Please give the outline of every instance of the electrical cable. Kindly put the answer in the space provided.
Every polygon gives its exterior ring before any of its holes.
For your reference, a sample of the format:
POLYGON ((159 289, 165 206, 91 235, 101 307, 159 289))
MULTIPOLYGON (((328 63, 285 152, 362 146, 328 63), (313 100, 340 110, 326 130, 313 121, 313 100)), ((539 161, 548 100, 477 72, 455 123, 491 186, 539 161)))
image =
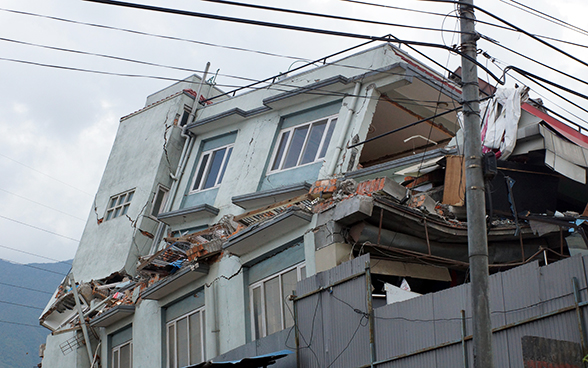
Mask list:
MULTIPOLYGON (((202 0, 200 1, 222 4, 258 9, 279 12, 294 14, 311 16, 332 19, 372 24, 414 29, 418 30, 437 31, 443 31, 443 29, 428 27, 415 26, 403 24, 384 22, 357 18, 353 18, 328 14, 318 13, 289 9, 266 6, 254 4, 237 2, 226 0, 202 0)), ((463 33, 460 31, 452 31, 450 32, 463 33)))
POLYGON ((469 60, 488 73, 497 81, 500 81, 492 72, 486 69, 484 65, 476 61, 476 59, 456 49, 444 45, 419 41, 394 39, 392 41, 390 35, 383 36, 375 36, 313 28, 254 20, 249 19, 232 17, 168 8, 126 2, 114 0, 85 0, 83 1, 138 9, 180 15, 245 24, 298 31, 312 33, 368 40, 373 41, 382 41, 399 43, 416 46, 423 46, 444 49, 458 53, 464 58, 469 60))
POLYGON ((23 225, 42 231, 51 234, 70 240, 77 242, 81 241, 70 237, 42 228, 23 222, 14 219, 1 215, 0 214, 0 218, 4 219, 23 225))
POLYGON ((41 203, 28 198, 11 192, 4 189, 0 188, 0 191, 7 193, 20 198, 36 204, 46 208, 49 209, 53 210, 60 213, 71 217, 82 221, 86 221, 85 219, 77 217, 77 216, 67 213, 55 208, 45 205, 41 203))
POLYGON ((81 25, 125 32, 140 35, 185 42, 206 46, 228 49, 238 51, 255 53, 268 56, 284 58, 296 60, 300 60, 301 58, 295 56, 291 56, 244 48, 231 46, 222 45, 200 41, 177 37, 157 34, 139 31, 123 28, 103 25, 99 24, 77 21, 69 19, 50 16, 40 14, 21 11, 2 8, 0 8, 0 11, 10 12, 17 14, 38 17, 58 21, 81 25))
MULTIPOLYGON (((88 52, 77 50, 44 45, 0 37, 0 41, 15 43, 23 45, 31 46, 53 50, 59 51, 99 57, 145 65, 159 67, 176 70, 203 74, 204 71, 187 68, 166 65, 138 60, 97 53, 88 52)), ((218 75, 230 78, 248 81, 255 81, 254 79, 219 73, 218 75)))
MULTIPOLYGON (((537 64, 563 75, 581 83, 588 85, 588 82, 584 80, 574 76, 568 73, 566 73, 556 68, 550 66, 546 64, 535 59, 525 55, 517 51, 505 46, 498 42, 491 42, 491 43, 500 47, 506 50, 524 58, 537 64)), ((482 51, 482 55, 487 58, 490 58, 488 54, 482 51)))
POLYGON ((63 261, 53 258, 45 256, 40 255, 35 253, 29 252, 19 249, 8 247, 9 246, 0 245, 0 248, 3 248, 30 255, 49 260, 60 263, 63 263, 71 266, 71 262, 69 261, 63 261))
MULTIPOLYGON (((394 6, 372 3, 362 1, 352 0, 339 0, 341 1, 371 6, 387 8, 409 11, 426 14, 446 17, 459 18, 459 16, 455 16, 449 15, 442 13, 431 12, 414 9, 403 8, 394 6)), ((559 39, 544 35, 534 34, 537 37, 566 44, 574 45, 579 47, 588 48, 588 45, 579 44, 565 40, 559 39)), ((497 28, 509 31, 516 32, 518 31, 509 27, 485 21, 476 19, 476 23, 486 25, 497 28)), ((458 2, 450 1, 454 3, 458 4, 458 2)))
MULTIPOLYGON (((530 33, 510 22, 506 21, 506 20, 479 6, 458 1, 452 0, 419 0, 417 1, 432 2, 458 4, 461 6, 470 7, 474 9, 478 10, 487 15, 511 27, 519 32, 552 49, 585 66, 588 66, 588 63, 551 44, 534 35, 530 33)), ((84 0, 87 1, 101 1, 99 0, 84 0)))
POLYGON ((507 70, 512 70, 525 77, 529 79, 537 79, 541 81, 556 87, 562 90, 575 95, 584 99, 588 100, 588 96, 576 91, 544 78, 512 65, 508 65, 504 70, 505 75, 509 71, 507 70))
POLYGON ((517 9, 518 9, 542 19, 546 20, 555 24, 569 29, 588 36, 588 31, 581 28, 573 25, 562 20, 540 11, 536 9, 521 3, 514 0, 510 0, 510 2, 503 0, 499 0, 502 2, 517 9), (513 5, 515 4, 520 6, 513 5))
POLYGON ((0 258, 0 261, 4 261, 9 263, 13 263, 27 267, 43 271, 56 274, 63 276, 67 276, 67 274, 46 269, 39 267, 34 266, 30 264, 26 264, 14 261, 9 260, 2 258, 0 258))
POLYGON ((4 323, 16 325, 27 326, 31 327, 40 328, 44 329, 44 327, 39 325, 35 325, 18 322, 9 321, 3 320, 0 319, 0 323, 4 323))
MULTIPOLYGON (((0 153, 0 156, 19 164, 32 170, 38 173, 58 182, 71 188, 79 191, 90 196, 94 196, 90 194, 65 182, 53 177, 34 168, 16 160, 5 155, 0 153)), ((1 58, 0 58, 1 61, 3 59, 1 58)))
POLYGON ((24 304, 16 303, 0 300, 0 303, 6 304, 23 307, 40 310, 44 310, 44 308, 42 308, 34 306, 24 304))
POLYGON ((52 295, 53 293, 51 292, 35 289, 22 286, 15 285, 7 283, 1 282, 0 281, 0 285, 3 285, 20 289, 38 292, 41 293, 52 295))

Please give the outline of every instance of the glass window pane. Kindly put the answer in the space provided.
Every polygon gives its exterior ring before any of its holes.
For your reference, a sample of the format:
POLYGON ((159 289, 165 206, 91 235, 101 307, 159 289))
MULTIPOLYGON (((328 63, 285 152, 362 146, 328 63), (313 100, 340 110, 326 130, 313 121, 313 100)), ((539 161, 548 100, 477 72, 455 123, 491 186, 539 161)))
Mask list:
POLYGON ((190 364, 195 364, 199 363, 203 361, 202 354, 202 347, 201 328, 200 313, 196 313, 189 316, 190 343, 190 364))
POLYGON ((227 148, 223 148, 223 149, 213 152, 212 160, 210 167, 206 176, 205 183, 203 189, 214 187, 216 184, 217 179, 220 172, 221 167, 226 149, 227 148))
POLYGON ((119 208, 116 208, 114 212, 113 217, 114 218, 118 217, 120 213, 121 207, 117 207, 119 208))
POLYGON ((120 347, 120 368, 131 368, 131 344, 127 344, 120 347))
POLYGON ((117 197, 113 198, 112 198, 110 203, 109 208, 111 208, 115 206, 117 201, 117 197))
POLYGON ((314 162, 326 127, 326 120, 321 122, 315 123, 312 126, 300 164, 304 164, 314 162))
POLYGON ((223 167, 218 179, 217 184, 219 184, 221 183, 224 176, 225 171, 227 166, 230 159, 231 154, 233 149, 234 148, 230 147, 227 152, 223 167))
POLYGON ((202 157, 202 158, 200 166, 198 170, 197 176, 193 186, 192 190, 196 190, 200 189, 202 178, 207 165, 208 160, 210 156, 211 155, 207 154, 202 157))
POLYGON ((110 210, 107 212, 106 219, 107 220, 109 220, 112 216, 113 212, 114 211, 110 210))
POLYGON ((118 349, 114 350, 113 351, 113 365, 112 363, 113 368, 119 368, 119 354, 118 349))
POLYGON ((254 325, 255 333, 255 339, 258 339, 265 335, 262 332, 263 329, 262 320, 262 308, 261 291, 261 287, 257 287, 252 290, 253 308, 254 325))
POLYGON ((275 170, 279 168, 279 165, 282 159, 290 133, 290 131, 286 131, 288 132, 283 133, 280 141, 274 162, 272 166, 271 170, 275 170))
POLYGON ((162 188, 159 188, 154 202, 151 214, 156 217, 160 212, 162 208, 164 203, 163 202, 165 195, 168 192, 162 188))
POLYGON ((134 191, 129 193, 128 194, 126 201, 126 202, 130 202, 132 199, 134 195, 134 191))
POLYGON ((126 197, 126 194, 124 194, 120 196, 118 201, 117 205, 119 205, 123 203, 126 197))
POLYGON ((284 164, 282 168, 284 169, 296 166, 305 141, 306 135, 309 129, 309 125, 305 125, 307 126, 300 127, 294 130, 293 136, 286 156, 284 164))
POLYGON ((280 302, 281 294, 279 284, 279 277, 274 277, 264 283, 265 300, 265 304, 267 335, 269 335, 278 331, 282 330, 281 304, 280 302))
POLYGON ((302 266, 300 269, 301 280, 306 278, 306 266, 302 266))
POLYGON ((321 151, 319 155, 319 158, 323 158, 325 156, 334 130, 337 120, 335 117, 331 122, 327 131, 321 151))
POLYGON ((174 324, 170 324, 168 327, 168 364, 169 368, 175 368, 175 331, 174 324))
POLYGON ((177 363, 178 367, 183 367, 189 365, 188 354, 188 323, 187 318, 182 318, 176 322, 177 336, 177 363))
POLYGON ((124 205, 121 215, 126 215, 130 206, 130 204, 125 204, 127 205, 124 205))
POLYGON ((288 296, 291 295, 296 288, 296 284, 298 280, 297 270, 296 268, 287 272, 282 275, 282 295, 283 307, 284 323, 285 329, 294 325, 293 312, 294 314, 293 306, 293 302, 289 300, 288 296))

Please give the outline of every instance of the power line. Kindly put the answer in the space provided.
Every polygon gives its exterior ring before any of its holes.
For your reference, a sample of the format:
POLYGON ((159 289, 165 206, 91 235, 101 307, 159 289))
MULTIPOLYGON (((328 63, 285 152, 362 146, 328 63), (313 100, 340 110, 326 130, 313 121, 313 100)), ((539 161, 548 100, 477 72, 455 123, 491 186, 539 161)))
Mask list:
MULTIPOLYGON (((59 51, 79 54, 93 56, 134 63, 151 66, 153 66, 183 71, 194 73, 203 73, 203 71, 199 70, 160 64, 115 56, 97 53, 87 52, 78 50, 70 49, 38 44, 0 37, 0 41, 2 41, 43 48, 48 49, 59 51)), ((253 81, 254 79, 219 73, 218 75, 230 78, 238 79, 248 81, 253 81)))
MULTIPOLYGON (((362 1, 354 0, 339 0, 346 2, 354 3, 371 6, 401 10, 425 14, 438 16, 449 17, 459 19, 459 15, 448 15, 443 13, 439 13, 433 12, 414 9, 405 8, 394 6, 379 4, 362 1)), ((588 48, 588 46, 586 45, 579 44, 565 40, 555 38, 548 36, 537 34, 533 34, 537 37, 566 44, 568 44, 580 47, 588 48)), ((487 25, 493 27, 509 31, 518 32, 513 28, 477 19, 475 23, 487 25)), ((459 4, 459 1, 444 1, 449 2, 459 4)))
POLYGON ((541 19, 546 20, 555 24, 569 29, 588 36, 588 31, 557 18, 536 9, 514 0, 510 0, 510 2, 503 0, 499 0, 508 5, 518 9, 524 11, 541 19), (515 4, 520 6, 513 5, 515 4))
POLYGON ((17 223, 45 232, 51 234, 67 239, 77 242, 81 241, 77 239, 76 239, 45 229, 23 222, 4 216, 0 215, 0 219, 1 218, 17 223))
POLYGON ((0 300, 0 303, 2 303, 17 306, 23 307, 40 310, 42 310, 45 308, 42 308, 34 306, 24 304, 16 303, 5 301, 0 300))
POLYGON ((185 42, 212 47, 223 48, 238 51, 249 52, 269 56, 284 58, 295 60, 300 60, 301 58, 295 56, 291 56, 256 50, 238 47, 223 45, 189 39, 171 36, 157 34, 139 31, 123 28, 103 25, 99 24, 77 21, 69 19, 27 12, 1 8, 0 11, 10 12, 17 14, 38 17, 58 21, 75 24, 88 26, 105 29, 125 32, 140 35, 185 42))
MULTIPOLYGON (((65 182, 53 177, 34 168, 14 159, 0 153, 0 156, 19 164, 32 170, 38 173, 58 182, 71 188, 79 191, 90 196, 92 196, 92 195, 88 193, 65 182)), ((6 59, 0 58, 0 60, 8 60, 10 59, 6 59)))
POLYGON ((45 256, 40 255, 35 253, 33 253, 18 249, 9 247, 8 246, 0 245, 0 248, 4 248, 7 249, 26 254, 35 256, 41 258, 54 261, 60 263, 64 263, 68 265, 71 265, 71 262, 66 261, 62 261, 57 259, 45 256))
POLYGON ((0 323, 4 323, 16 325, 26 326, 38 328, 45 328, 39 325, 35 325, 18 322, 9 321, 3 320, 0 319, 0 323))
MULTIPOLYGON (((351 21, 371 24, 414 29, 432 31, 445 31, 442 29, 429 27, 415 26, 403 24, 369 20, 365 19, 346 17, 327 14, 309 12, 290 9, 281 8, 265 6, 247 3, 243 3, 225 0, 201 0, 203 1, 236 6, 252 8, 294 14, 303 15, 347 21, 351 21)), ((462 33, 461 31, 453 30, 448 32, 462 33)))
MULTIPOLYGON (((543 40, 532 33, 528 32, 512 23, 479 6, 471 4, 463 4, 480 11, 485 14, 507 25, 533 39, 552 49, 585 66, 588 66, 588 63, 549 43, 543 40)), ((460 1, 450 0, 419 0, 417 1, 432 2, 446 3, 457 4, 462 4, 460 1)), ((84 0, 87 1, 100 1, 98 0, 84 0)))
POLYGON ((34 266, 30 264, 26 264, 14 261, 9 260, 2 258, 0 258, 1 261, 4 261, 8 263, 13 263, 27 267, 43 271, 56 274, 63 276, 67 276, 68 275, 60 272, 59 272, 46 269, 40 267, 34 266))
POLYGON ((11 192, 4 189, 0 188, 0 191, 7 193, 20 198, 44 207, 55 211, 71 217, 82 221, 86 221, 86 220, 62 211, 58 209, 45 205, 41 203, 25 197, 11 192))
POLYGON ((0 285, 3 285, 20 289, 28 290, 51 295, 54 293, 50 292, 49 292, 41 290, 25 287, 2 282, 0 282, 0 285))

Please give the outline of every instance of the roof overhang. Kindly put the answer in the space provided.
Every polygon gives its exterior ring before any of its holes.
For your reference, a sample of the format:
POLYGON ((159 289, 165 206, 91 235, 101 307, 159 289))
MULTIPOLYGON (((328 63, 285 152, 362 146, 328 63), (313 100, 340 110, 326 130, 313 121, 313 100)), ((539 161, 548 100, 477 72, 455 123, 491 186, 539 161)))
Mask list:
POLYGON ((283 350, 267 354, 244 358, 239 360, 219 362, 207 361, 197 364, 186 367, 187 368, 205 368, 209 367, 224 368, 257 368, 266 367, 269 365, 274 364, 276 360, 285 357, 293 352, 289 350, 283 350))
POLYGON ((148 287, 140 294, 143 299, 159 300, 187 285, 195 281, 204 277, 208 274, 209 268, 208 264, 202 263, 198 263, 186 267, 178 271, 174 274, 148 287))
POLYGON ((242 256, 256 249, 261 244, 266 244, 293 230, 310 223, 313 215, 301 210, 292 210, 279 215, 272 219, 264 222, 258 225, 253 225, 231 237, 227 243, 222 248, 238 256, 242 256))
POLYGON ((89 322, 92 327, 107 327, 129 316, 134 314, 135 310, 135 305, 127 305, 121 304, 110 309, 96 317, 89 322))
POLYGON ((175 226, 206 218, 214 217, 219 213, 219 209, 210 205, 206 204, 202 204, 197 206, 186 208, 181 209, 160 214, 157 217, 159 220, 170 226, 175 226))
POLYGON ((233 204, 237 205, 247 210, 250 210, 263 207, 286 200, 290 198, 297 197, 302 195, 308 193, 312 185, 306 181, 299 183, 263 191, 255 192, 243 195, 232 197, 233 204))

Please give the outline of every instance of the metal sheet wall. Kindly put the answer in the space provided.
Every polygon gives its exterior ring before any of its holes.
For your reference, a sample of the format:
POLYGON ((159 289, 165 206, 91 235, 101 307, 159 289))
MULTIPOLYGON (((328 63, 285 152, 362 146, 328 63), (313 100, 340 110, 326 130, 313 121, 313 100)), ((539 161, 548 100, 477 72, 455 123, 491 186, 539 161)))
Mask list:
MULTIPOLYGON (((491 311, 493 328, 500 328, 493 335, 495 367, 523 367, 522 336, 533 336, 580 343, 579 325, 575 310, 560 311, 574 306, 572 278, 577 278, 582 301, 587 300, 587 257, 570 258, 541 268, 536 262, 490 276, 491 311)), ((299 366, 317 368, 368 366, 370 362, 369 347, 369 329, 367 322, 366 288, 364 271, 367 255, 298 283, 297 295, 313 294, 297 301, 298 324, 300 332, 299 366), (362 275, 334 286, 329 286, 358 274, 362 275)), ((465 311, 466 342, 465 349, 469 367, 473 366, 471 339, 471 316, 470 283, 405 301, 384 306, 375 310, 375 335, 376 365, 380 367, 413 367, 417 366, 464 367, 464 350, 461 342, 463 325, 461 311, 465 311)))

